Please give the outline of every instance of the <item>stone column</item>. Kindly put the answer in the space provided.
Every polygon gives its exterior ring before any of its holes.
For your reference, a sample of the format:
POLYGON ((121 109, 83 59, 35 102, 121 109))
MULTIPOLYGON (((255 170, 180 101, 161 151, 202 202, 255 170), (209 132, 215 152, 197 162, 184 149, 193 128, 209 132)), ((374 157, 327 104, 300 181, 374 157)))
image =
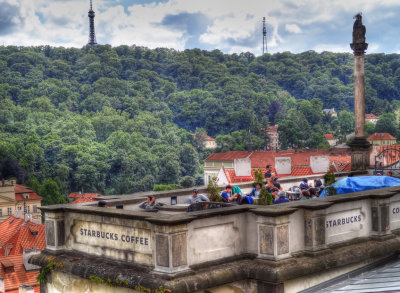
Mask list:
POLYGON ((364 57, 365 51, 368 47, 368 45, 365 41, 365 34, 366 30, 364 25, 362 23, 362 18, 361 14, 357 14, 353 29, 353 41, 350 45, 355 57, 354 76, 354 102, 355 124, 355 138, 350 145, 351 149, 351 167, 352 171, 365 171, 369 166, 369 153, 370 145, 365 136, 365 92, 364 69, 364 57))
POLYGON ((45 216, 46 218, 45 222, 46 238, 46 249, 53 250, 59 250, 65 248, 65 233, 64 212, 46 212, 45 216))
POLYGON ((156 226, 155 243, 156 241, 155 254, 155 271, 167 273, 175 273, 187 270, 189 269, 188 265, 187 252, 187 225, 178 225, 176 226, 156 226))

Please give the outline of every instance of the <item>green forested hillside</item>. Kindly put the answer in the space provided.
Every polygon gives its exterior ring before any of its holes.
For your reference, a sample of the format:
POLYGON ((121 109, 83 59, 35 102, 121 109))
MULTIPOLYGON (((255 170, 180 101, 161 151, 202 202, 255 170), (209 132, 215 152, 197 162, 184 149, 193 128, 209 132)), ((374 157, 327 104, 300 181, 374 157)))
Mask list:
MULTIPOLYGON (((174 184, 184 179, 184 185, 202 184, 201 162, 210 152, 203 149, 202 142, 204 132, 217 138, 221 151, 245 149, 247 140, 247 129, 251 130, 255 150, 265 146, 262 128, 278 123, 283 147, 325 147, 326 143, 322 133, 332 133, 342 137, 353 130, 353 77, 353 57, 349 54, 342 54, 306 52, 301 54, 282 53, 257 57, 250 53, 228 55, 217 51, 186 50, 182 52, 166 49, 151 50, 133 46, 110 47, 106 45, 94 48, 72 49, 45 47, 0 47, 0 163, 5 157, 14 158, 34 178, 41 182, 55 181, 63 194, 72 191, 83 190, 88 192, 125 193, 152 189, 155 184, 174 184), (324 116, 321 109, 334 107, 339 113, 339 119, 324 116)), ((398 126, 392 113, 399 107, 400 87, 400 55, 373 54, 366 57, 367 112, 379 115, 386 113, 376 127, 398 136, 398 126)), ((374 126, 368 125, 368 132, 374 131, 374 126)))

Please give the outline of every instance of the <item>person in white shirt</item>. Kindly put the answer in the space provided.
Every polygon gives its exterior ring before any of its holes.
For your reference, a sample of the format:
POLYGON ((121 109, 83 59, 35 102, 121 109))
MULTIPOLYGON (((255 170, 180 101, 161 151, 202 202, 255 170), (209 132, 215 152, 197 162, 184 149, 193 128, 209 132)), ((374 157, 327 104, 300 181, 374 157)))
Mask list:
POLYGON ((196 189, 194 189, 191 196, 188 198, 187 203, 190 204, 191 204, 199 202, 208 202, 210 201, 208 197, 202 194, 198 194, 198 190, 196 189))

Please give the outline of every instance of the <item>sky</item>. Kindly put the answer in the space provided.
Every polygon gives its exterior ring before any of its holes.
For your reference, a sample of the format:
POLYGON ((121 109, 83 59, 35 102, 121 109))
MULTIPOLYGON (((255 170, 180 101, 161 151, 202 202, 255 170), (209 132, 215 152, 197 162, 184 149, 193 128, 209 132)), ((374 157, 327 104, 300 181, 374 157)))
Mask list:
MULTIPOLYGON (((262 54, 262 18, 266 16, 267 26, 267 44, 269 53, 289 51, 296 53, 311 50, 317 51, 350 52, 350 46, 354 14, 361 12, 363 16, 363 21, 367 29, 366 39, 369 44, 368 53, 400 53, 400 41, 398 29, 400 25, 400 0, 394 0, 195 0, 93 0, 93 7, 96 13, 95 22, 97 42, 100 44, 145 46, 151 48, 161 47, 182 50, 196 48, 208 50, 218 49, 226 53, 250 52, 256 55, 262 54)), ((82 48, 88 41, 88 18, 89 0, 0 0, 0 45, 17 45, 28 46, 45 45, 82 48)))

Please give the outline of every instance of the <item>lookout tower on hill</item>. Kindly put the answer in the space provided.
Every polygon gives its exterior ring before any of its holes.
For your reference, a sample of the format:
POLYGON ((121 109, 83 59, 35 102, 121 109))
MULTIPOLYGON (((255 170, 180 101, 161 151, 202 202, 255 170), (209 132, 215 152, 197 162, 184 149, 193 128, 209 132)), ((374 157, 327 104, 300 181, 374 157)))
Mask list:
POLYGON ((89 46, 93 47, 97 45, 95 33, 95 29, 94 24, 95 13, 92 8, 92 0, 90 0, 90 9, 88 13, 90 30, 89 33, 89 37, 88 46, 89 46))

